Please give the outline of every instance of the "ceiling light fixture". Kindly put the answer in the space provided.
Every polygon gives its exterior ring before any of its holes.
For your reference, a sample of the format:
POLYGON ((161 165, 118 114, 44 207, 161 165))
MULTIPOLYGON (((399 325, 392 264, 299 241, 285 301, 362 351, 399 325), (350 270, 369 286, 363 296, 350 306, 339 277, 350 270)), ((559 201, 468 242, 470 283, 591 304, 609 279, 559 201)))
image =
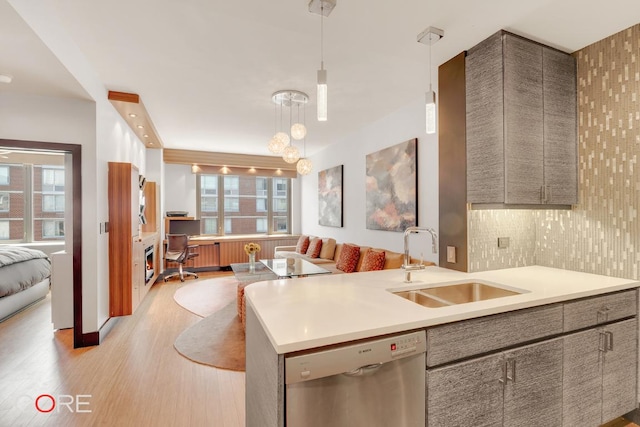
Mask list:
POLYGON ((432 63, 431 52, 431 46, 438 41, 444 36, 444 31, 434 27, 429 27, 417 36, 417 41, 429 46, 429 91, 426 92, 425 97, 425 117, 426 121, 425 128, 427 134, 434 134, 436 131, 437 110, 436 103, 436 97, 435 93, 432 89, 431 74, 432 63))
MULTIPOLYGON (((279 105, 281 113, 280 118, 282 128, 283 107, 289 107, 289 121, 291 137, 294 139, 304 139, 307 133, 305 124, 297 123, 291 126, 292 116, 292 109, 294 106, 299 109, 300 105, 305 106, 309 99, 307 94, 303 92, 295 90, 280 90, 272 94, 272 101, 275 105, 279 105)), ((291 139, 289 134, 280 131, 273 136, 268 145, 269 150, 275 154, 282 154, 284 161, 288 163, 295 163, 299 160, 300 156, 298 148, 290 144, 291 139)), ((299 120, 299 111, 298 113, 298 122, 299 120)))
POLYGON ((313 13, 320 14, 320 47, 321 65, 320 70, 317 71, 317 121, 327 121, 328 115, 328 97, 327 72, 324 68, 323 53, 323 25, 324 17, 329 15, 335 6, 336 4, 336 0, 311 0, 309 4, 309 11, 313 13))
POLYGON ((12 77, 8 75, 2 74, 0 74, 0 83, 4 83, 8 84, 12 82, 12 77))

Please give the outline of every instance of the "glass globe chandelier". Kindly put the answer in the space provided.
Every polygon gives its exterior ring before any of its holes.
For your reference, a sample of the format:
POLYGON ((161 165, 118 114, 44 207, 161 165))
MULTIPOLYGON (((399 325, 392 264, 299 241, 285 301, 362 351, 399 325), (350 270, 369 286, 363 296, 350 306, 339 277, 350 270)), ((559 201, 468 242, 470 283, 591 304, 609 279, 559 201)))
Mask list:
MULTIPOLYGON (((289 107, 289 134, 281 131, 277 132, 270 140, 268 144, 269 150, 275 154, 282 154, 284 161, 288 163, 295 163, 299 161, 300 157, 300 153, 298 148, 290 144, 292 140, 304 140, 307 134, 307 129, 304 123, 300 122, 300 106, 305 107, 309 99, 308 95, 303 92, 295 90, 281 90, 272 94, 272 101, 276 106, 280 106, 280 127, 282 129, 283 107, 289 107), (296 106, 297 112, 296 123, 292 123, 292 108, 296 106)), ((276 123, 277 121, 277 110, 276 112, 276 123)))
POLYGON ((299 160, 300 156, 300 154, 298 148, 292 145, 289 145, 284 148, 283 153, 283 160, 288 163, 295 163, 299 160))
POLYGON ((298 173, 302 175, 306 175, 310 173, 312 170, 312 163, 309 159, 305 158, 302 158, 297 162, 296 167, 298 173))

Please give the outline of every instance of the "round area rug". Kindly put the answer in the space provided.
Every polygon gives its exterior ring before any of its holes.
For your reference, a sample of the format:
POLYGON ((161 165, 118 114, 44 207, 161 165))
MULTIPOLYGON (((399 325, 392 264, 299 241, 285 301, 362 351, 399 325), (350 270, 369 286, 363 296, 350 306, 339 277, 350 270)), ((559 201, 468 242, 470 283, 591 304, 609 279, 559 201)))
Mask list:
POLYGON ((218 368, 239 371, 245 371, 245 333, 237 313, 235 300, 219 311, 201 320, 181 333, 176 340, 174 344, 175 349, 186 358, 198 363, 214 366, 218 368))
POLYGON ((215 278, 193 281, 181 287, 175 292, 174 299, 179 305, 191 312, 201 317, 206 317, 220 310, 236 298, 237 290, 237 281, 234 276, 216 277, 215 278))
POLYGON ((180 306, 197 315, 204 318, 181 333, 177 338, 173 347, 183 356, 195 362, 223 369, 238 371, 245 371, 245 333, 237 313, 236 297, 237 293, 237 281, 233 276, 229 276, 195 281, 181 287, 174 293, 174 299, 180 306))

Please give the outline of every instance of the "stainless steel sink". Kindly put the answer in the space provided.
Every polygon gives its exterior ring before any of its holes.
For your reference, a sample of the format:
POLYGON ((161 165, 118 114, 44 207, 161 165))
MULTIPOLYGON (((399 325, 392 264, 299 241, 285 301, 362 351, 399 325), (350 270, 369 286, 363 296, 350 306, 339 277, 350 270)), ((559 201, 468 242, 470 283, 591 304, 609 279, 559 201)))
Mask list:
POLYGON ((411 301, 430 308, 436 308, 441 307, 449 305, 445 303, 432 298, 424 294, 418 290, 411 290, 409 291, 393 292, 395 294, 411 301))
POLYGON ((470 282, 450 284, 417 289, 391 292, 399 296, 426 307, 434 308, 480 301, 497 298, 522 294, 526 291, 512 289, 508 289, 477 281, 470 282))

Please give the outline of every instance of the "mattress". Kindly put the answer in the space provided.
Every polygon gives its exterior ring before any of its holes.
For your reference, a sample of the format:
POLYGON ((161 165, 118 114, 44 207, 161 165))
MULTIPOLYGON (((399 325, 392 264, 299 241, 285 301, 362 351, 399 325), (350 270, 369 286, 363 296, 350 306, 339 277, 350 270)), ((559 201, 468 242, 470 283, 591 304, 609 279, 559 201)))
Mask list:
POLYGON ((42 251, 10 245, 0 246, 0 298, 21 292, 49 277, 51 273, 51 264, 47 255, 42 251))

